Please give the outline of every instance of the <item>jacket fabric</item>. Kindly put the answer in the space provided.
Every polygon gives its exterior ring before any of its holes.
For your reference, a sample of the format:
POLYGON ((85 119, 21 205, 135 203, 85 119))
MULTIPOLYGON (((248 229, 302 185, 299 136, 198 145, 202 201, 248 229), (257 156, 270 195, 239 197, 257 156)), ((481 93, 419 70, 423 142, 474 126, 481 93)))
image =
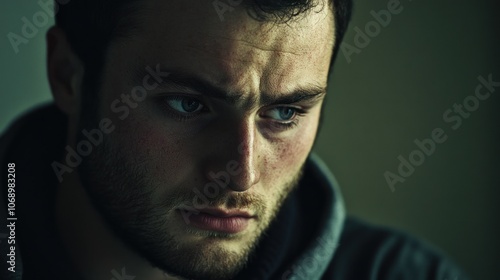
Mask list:
MULTIPOLYGON (((300 279, 373 280, 377 279, 460 280, 468 279, 458 268, 438 251, 427 244, 404 233, 387 228, 373 225, 346 216, 344 205, 338 185, 330 172, 317 155, 311 154, 307 161, 303 177, 299 185, 286 200, 275 220, 259 243, 246 268, 238 275, 237 279, 300 279)), ((15 229, 1 226, 0 235, 0 279, 10 280, 81 279, 73 267, 57 233, 54 210, 57 180, 50 163, 61 158, 66 144, 66 131, 67 121, 65 115, 51 103, 33 110, 16 121, 5 131, 0 139, 0 157, 2 178, 0 182, 0 220, 8 225, 14 221, 15 229), (8 163, 15 163, 15 200, 13 204, 7 187, 8 163), (14 249, 15 273, 8 269, 12 267, 12 249, 14 249)), ((109 279, 118 279, 110 273, 109 279)))

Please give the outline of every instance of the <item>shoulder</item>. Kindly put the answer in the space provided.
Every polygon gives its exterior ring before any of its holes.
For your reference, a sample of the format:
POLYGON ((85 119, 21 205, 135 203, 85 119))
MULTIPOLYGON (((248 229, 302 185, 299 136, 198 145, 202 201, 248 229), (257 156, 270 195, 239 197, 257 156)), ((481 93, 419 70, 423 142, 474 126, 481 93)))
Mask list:
POLYGON ((353 218, 348 218, 345 223, 343 231, 334 257, 325 276, 326 279, 409 279, 463 280, 467 279, 459 269, 440 252, 428 244, 405 233, 384 227, 373 226, 353 218))

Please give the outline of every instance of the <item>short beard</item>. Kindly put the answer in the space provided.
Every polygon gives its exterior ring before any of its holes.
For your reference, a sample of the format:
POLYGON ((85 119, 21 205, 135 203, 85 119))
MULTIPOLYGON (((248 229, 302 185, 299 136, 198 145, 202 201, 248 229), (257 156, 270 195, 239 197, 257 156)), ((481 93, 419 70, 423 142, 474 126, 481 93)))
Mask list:
MULTIPOLYGON (((225 205, 232 208, 241 208, 251 206, 263 215, 264 220, 259 222, 259 226, 252 239, 241 246, 239 252, 229 251, 216 246, 210 246, 212 242, 220 242, 229 241, 233 236, 229 234, 192 230, 191 234, 202 238, 207 246, 202 246, 197 242, 190 243, 180 241, 168 230, 167 217, 180 203, 191 200, 194 195, 185 191, 174 193, 160 203, 154 202, 157 188, 149 179, 144 161, 128 158, 112 143, 113 139, 105 134, 102 143, 83 161, 78 170, 83 185, 92 203, 115 235, 127 246, 149 261, 151 265, 171 274, 191 279, 230 279, 243 269, 263 234, 277 214, 287 196, 298 184, 303 168, 285 185, 272 209, 266 209, 265 196, 250 196, 246 193, 226 192, 209 202, 211 206, 225 205)), ((85 128, 93 128, 97 122, 93 119, 82 119, 79 131, 85 128)), ((82 140, 84 136, 79 133, 77 141, 82 140)))

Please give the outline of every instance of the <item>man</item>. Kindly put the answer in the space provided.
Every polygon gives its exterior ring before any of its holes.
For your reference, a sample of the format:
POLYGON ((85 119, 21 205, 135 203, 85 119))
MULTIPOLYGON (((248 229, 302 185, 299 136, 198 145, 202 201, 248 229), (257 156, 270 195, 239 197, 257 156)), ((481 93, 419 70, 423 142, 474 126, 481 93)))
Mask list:
POLYGON ((465 279, 458 269, 429 247, 401 233, 368 225, 345 216, 342 199, 335 181, 319 158, 311 153, 317 132, 331 66, 349 19, 350 5, 348 0, 324 1, 157 1, 151 0, 89 1, 74 0, 59 4, 55 25, 47 34, 48 76, 55 104, 37 109, 12 125, 2 138, 3 175, 15 174, 15 180, 3 190, 2 218, 15 217, 15 244, 2 243, 2 257, 7 255, 2 272, 6 279, 465 279))

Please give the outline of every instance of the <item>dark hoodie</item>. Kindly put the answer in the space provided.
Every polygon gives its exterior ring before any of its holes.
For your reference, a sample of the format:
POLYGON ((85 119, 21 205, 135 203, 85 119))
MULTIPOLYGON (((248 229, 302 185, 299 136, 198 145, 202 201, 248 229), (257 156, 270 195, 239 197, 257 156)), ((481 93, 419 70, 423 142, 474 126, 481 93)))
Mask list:
MULTIPOLYGON (((380 227, 373 226, 346 216, 342 198, 335 180, 322 161, 313 154, 307 160, 304 175, 298 188, 290 194, 277 217, 259 244, 245 269, 239 274, 238 279, 337 279, 369 280, 380 279, 462 280, 467 279, 458 268, 429 246, 403 233, 380 227)), ((62 157, 65 141, 67 118, 52 104, 38 108, 13 123, 0 139, 1 181, 0 220, 8 225, 14 223, 16 229, 3 227, 0 231, 0 279, 42 280, 47 279, 81 279, 69 260, 55 228, 54 211, 57 180, 50 163, 62 157), (15 163, 15 209, 13 213, 7 211, 9 200, 7 183, 8 163, 15 163), (15 260, 15 273, 8 269, 14 262, 8 263, 11 259, 15 260), (11 246, 13 246, 16 255, 12 258, 11 246), (15 233, 15 239, 10 236, 15 233)), ((109 279, 118 279, 110 272, 109 279)))

